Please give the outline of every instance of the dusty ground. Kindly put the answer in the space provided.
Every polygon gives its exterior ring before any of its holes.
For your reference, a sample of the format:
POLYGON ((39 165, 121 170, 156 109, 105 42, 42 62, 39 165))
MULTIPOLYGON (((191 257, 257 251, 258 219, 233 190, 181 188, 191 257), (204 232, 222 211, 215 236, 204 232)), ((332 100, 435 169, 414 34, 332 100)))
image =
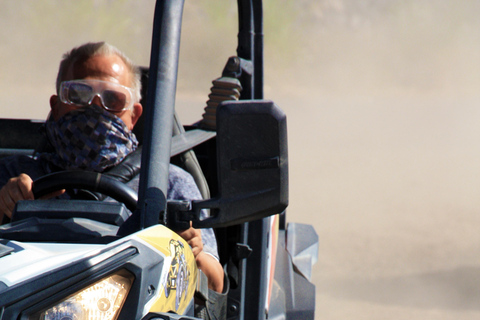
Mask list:
MULTIPOLYGON (((314 269, 313 280, 317 290, 316 319, 480 319, 480 263, 478 257, 480 252, 479 175, 480 138, 478 100, 450 99, 412 99, 393 99, 358 101, 331 100, 303 101, 289 106, 289 144, 291 188, 291 204, 288 211, 290 220, 313 224, 320 238, 319 260, 314 269)), ((280 98, 278 104, 291 101, 280 98)))
POLYGON ((470 2, 441 1, 442 9, 426 1, 407 1, 402 3, 406 13, 403 22, 391 24, 392 16, 384 13, 387 20, 376 20, 369 27, 351 28, 349 32, 328 34, 328 28, 319 27, 304 53, 296 57, 296 66, 279 77, 275 68, 268 70, 276 75, 267 77, 266 97, 276 101, 287 113, 289 127, 290 193, 289 220, 313 224, 319 236, 319 259, 314 268, 313 280, 317 291, 316 319, 480 319, 480 196, 480 96, 477 91, 480 84, 480 49, 474 20, 468 19, 470 2))

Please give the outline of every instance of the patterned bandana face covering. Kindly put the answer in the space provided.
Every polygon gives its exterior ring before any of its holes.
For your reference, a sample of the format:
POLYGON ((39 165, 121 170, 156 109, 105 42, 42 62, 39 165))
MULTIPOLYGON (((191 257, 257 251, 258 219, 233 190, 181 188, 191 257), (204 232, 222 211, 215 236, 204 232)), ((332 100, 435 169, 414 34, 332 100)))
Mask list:
POLYGON ((129 154, 137 148, 138 142, 134 134, 129 130, 121 119, 97 105, 87 107, 71 111, 56 121, 51 118, 47 120, 46 125, 47 137, 58 153, 51 156, 50 161, 59 167, 65 170, 70 170, 77 169, 100 172, 119 163, 129 154))

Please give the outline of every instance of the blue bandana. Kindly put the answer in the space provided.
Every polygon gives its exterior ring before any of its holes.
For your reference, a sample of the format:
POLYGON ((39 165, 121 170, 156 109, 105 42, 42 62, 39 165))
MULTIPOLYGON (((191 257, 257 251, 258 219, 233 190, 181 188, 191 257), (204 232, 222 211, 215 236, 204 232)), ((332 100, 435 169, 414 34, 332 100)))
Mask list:
POLYGON ((57 166, 65 170, 71 170, 78 169, 98 172, 102 172, 106 169, 116 165, 137 148, 138 142, 135 136, 127 127, 121 119, 99 106, 94 105, 74 110, 66 114, 55 122, 52 118, 47 120, 46 125, 47 137, 56 150, 56 154, 52 154, 49 160, 57 166))

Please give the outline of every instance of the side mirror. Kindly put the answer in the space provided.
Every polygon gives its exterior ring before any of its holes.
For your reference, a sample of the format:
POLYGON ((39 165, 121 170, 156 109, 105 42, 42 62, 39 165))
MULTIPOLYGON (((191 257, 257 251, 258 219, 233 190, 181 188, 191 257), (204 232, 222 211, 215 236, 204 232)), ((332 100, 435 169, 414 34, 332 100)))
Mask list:
POLYGON ((215 227, 223 227, 258 219, 283 212, 288 204, 288 162, 286 114, 271 101, 255 100, 253 101, 226 101, 219 105, 217 112, 217 164, 219 193, 217 197, 209 200, 193 201, 192 208, 198 218, 200 210, 205 208, 210 209, 210 217, 201 221, 194 219, 193 226, 198 228, 215 227))

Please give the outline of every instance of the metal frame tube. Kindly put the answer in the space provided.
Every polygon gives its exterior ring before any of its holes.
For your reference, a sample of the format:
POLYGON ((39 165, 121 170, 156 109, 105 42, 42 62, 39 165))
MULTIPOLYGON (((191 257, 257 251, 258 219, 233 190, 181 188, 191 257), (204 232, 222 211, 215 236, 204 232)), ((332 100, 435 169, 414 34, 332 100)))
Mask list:
POLYGON ((176 90, 181 28, 184 0, 158 0, 155 9, 154 20, 147 100, 144 110, 145 114, 145 138, 143 146, 139 196, 139 203, 137 211, 140 211, 139 220, 140 228, 145 228, 158 223, 160 216, 166 211, 166 198, 168 186, 169 165, 176 90))

